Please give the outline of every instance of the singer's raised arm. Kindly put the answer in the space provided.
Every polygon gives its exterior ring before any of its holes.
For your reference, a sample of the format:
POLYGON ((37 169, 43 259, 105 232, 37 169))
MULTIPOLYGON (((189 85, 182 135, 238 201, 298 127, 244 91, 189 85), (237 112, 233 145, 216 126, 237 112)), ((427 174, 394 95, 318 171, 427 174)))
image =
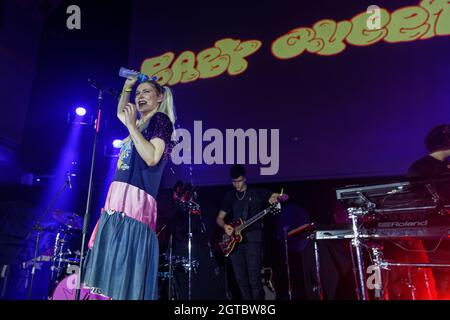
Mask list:
POLYGON ((131 92, 133 87, 136 83, 137 82, 137 78, 133 77, 129 77, 125 82, 122 91, 118 104, 117 109, 117 116, 120 121, 125 125, 126 125, 125 120, 125 116, 124 109, 127 104, 130 100, 131 92))

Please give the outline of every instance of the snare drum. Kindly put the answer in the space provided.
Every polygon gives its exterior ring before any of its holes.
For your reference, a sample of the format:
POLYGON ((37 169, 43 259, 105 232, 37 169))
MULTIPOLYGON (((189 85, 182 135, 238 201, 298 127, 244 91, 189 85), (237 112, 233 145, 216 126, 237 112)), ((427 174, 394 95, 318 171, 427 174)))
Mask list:
MULTIPOLYGON (((188 258, 187 258, 183 256, 173 256, 172 259, 173 269, 177 271, 183 271, 188 272, 189 268, 188 258)), ((191 263, 192 269, 196 274, 199 264, 199 262, 195 259, 191 259, 191 263)))

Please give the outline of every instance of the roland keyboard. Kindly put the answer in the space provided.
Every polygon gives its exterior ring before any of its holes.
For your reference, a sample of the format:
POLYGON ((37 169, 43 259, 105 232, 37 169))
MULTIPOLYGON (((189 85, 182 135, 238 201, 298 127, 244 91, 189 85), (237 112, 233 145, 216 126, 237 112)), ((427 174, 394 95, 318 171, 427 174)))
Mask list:
MULTIPOLYGON (((424 239, 450 239, 450 225, 442 225, 444 226, 420 227, 404 227, 388 228, 360 229, 359 232, 360 238, 367 239, 381 239, 379 240, 388 239, 413 238, 424 239)), ((315 233, 315 240, 335 240, 350 239, 354 238, 352 228, 347 228, 343 229, 323 230, 317 230, 315 233)))

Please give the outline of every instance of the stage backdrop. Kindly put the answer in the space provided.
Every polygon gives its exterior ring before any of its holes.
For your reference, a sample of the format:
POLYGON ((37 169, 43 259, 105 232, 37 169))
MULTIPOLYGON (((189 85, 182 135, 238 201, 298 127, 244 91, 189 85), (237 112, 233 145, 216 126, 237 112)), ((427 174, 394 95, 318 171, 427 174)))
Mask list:
POLYGON ((316 0, 312 1, 229 1, 225 2, 195 1, 168 3, 134 0, 128 67, 138 69, 173 88, 180 127, 189 130, 192 135, 191 165, 173 166, 174 178, 180 171, 186 179, 191 174, 195 184, 228 183, 226 129, 255 129, 257 139, 264 146, 264 132, 258 129, 267 129, 268 151, 246 144, 246 151, 256 150, 256 160, 246 155, 245 163, 254 162, 249 168, 252 181, 263 181, 392 175, 403 174, 412 162, 426 152, 423 143, 424 135, 435 125, 450 121, 450 5, 447 1, 349 1, 316 0), (202 152, 195 160, 194 141, 201 141, 201 134, 214 127, 203 139, 202 152), (205 164, 207 153, 215 157, 215 164, 205 164), (279 164, 276 159, 277 133, 279 141, 279 164))

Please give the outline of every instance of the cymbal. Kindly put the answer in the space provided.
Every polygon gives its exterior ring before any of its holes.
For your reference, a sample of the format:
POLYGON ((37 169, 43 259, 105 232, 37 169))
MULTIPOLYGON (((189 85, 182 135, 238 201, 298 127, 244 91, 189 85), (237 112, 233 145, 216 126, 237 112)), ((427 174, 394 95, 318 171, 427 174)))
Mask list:
POLYGON ((41 232, 56 233, 58 231, 57 227, 53 226, 47 226, 37 225, 32 228, 34 229, 32 230, 41 232))
POLYGON ((54 218, 54 219, 70 228, 75 229, 81 229, 82 227, 82 222, 83 222, 81 217, 75 213, 63 211, 61 210, 55 210, 51 213, 54 218))

